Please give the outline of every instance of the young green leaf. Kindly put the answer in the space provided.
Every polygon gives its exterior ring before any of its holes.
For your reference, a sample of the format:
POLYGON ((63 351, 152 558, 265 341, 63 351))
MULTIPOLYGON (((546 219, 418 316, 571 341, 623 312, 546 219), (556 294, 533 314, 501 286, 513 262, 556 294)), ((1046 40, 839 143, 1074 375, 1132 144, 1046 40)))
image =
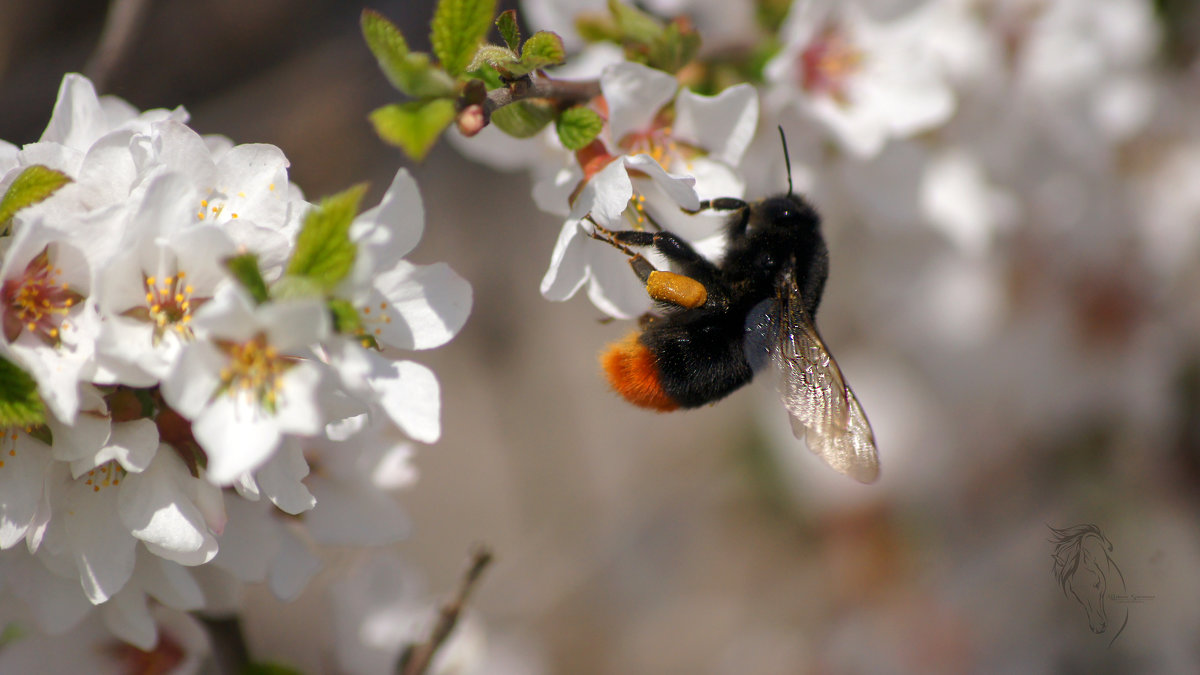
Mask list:
POLYGON ((527 138, 536 134, 554 119, 556 115, 556 110, 554 106, 542 100, 531 99, 519 101, 495 110, 491 116, 491 122, 500 129, 509 135, 518 138, 527 138))
POLYGON ((24 428, 43 424, 45 420, 44 404, 38 395, 36 382, 30 375, 8 360, 0 357, 0 427, 7 428, 13 427, 24 428))
POLYGON ((664 30, 662 24, 654 17, 640 10, 615 0, 608 0, 608 8, 616 20, 619 28, 625 41, 647 45, 654 44, 660 37, 664 30))
POLYGON ((389 20, 381 14, 371 9, 364 9, 360 18, 361 29, 368 46, 379 62, 385 73, 391 78, 392 72, 402 67, 403 60, 409 53, 409 48, 400 30, 389 20))
POLYGON ((273 283, 270 289, 271 298, 275 300, 285 300, 309 298, 319 298, 325 296, 327 291, 320 282, 310 277, 287 274, 273 283))
POLYGON ((505 86, 505 84, 498 72, 489 65, 485 64, 478 68, 469 72, 470 76, 484 83, 485 87, 488 91, 505 86))
POLYGON ((455 83, 445 72, 431 64, 427 54, 410 52, 400 30, 386 18, 371 10, 364 10, 361 19, 362 32, 369 48, 375 56, 384 74, 395 87, 407 95, 417 98, 452 96, 455 92, 455 83))
POLYGON ((558 118, 556 128, 559 138, 565 148, 572 151, 581 149, 593 141, 600 132, 603 126, 603 121, 597 113, 591 109, 583 106, 577 106, 564 111, 558 118))
POLYGON ((565 50, 561 38, 552 32, 540 31, 529 37, 522 48, 520 63, 513 71, 514 76, 521 76, 533 71, 563 62, 565 58, 565 50))
POLYGON ((8 222, 17 211, 42 201, 72 180, 59 171, 40 165, 31 165, 19 174, 0 200, 0 228, 7 228, 8 222))
POLYGON ((465 73, 479 45, 488 31, 495 13, 495 0, 438 0, 431 27, 431 41, 434 53, 447 73, 455 77, 465 73))
POLYGON ((495 24, 501 36, 510 50, 517 51, 521 41, 521 36, 516 16, 516 10, 510 9, 501 13, 497 18, 495 24))
POLYGON ((612 16, 599 13, 585 13, 578 14, 575 20, 575 30, 584 41, 589 43, 604 42, 621 43, 621 31, 612 16))
POLYGON ((340 298, 333 298, 328 301, 327 305, 334 320, 334 328, 337 333, 344 334, 354 334, 361 328, 362 324, 361 318, 357 310, 350 301, 340 298))
POLYGON ((225 267, 248 293, 256 303, 261 304, 269 300, 269 294, 258 264, 257 256, 251 252, 231 257, 223 261, 225 267))
POLYGON ((505 47, 490 44, 480 46, 475 54, 472 62, 468 67, 468 72, 476 72, 481 70, 485 65, 490 66, 500 74, 511 77, 512 68, 518 65, 519 57, 511 50, 505 47))
POLYGON ((356 256, 356 246, 349 238, 349 228, 358 211, 358 205, 366 189, 366 185, 362 184, 321 200, 319 204, 308 212, 297 238, 295 252, 286 269, 286 274, 311 279, 328 292, 350 273, 356 256))
POLYGON ((400 147, 410 157, 416 160, 423 159, 444 129, 454 120, 455 111, 453 102, 447 99, 435 99, 423 102, 418 101, 401 104, 392 104, 374 110, 369 117, 378 134, 384 141, 400 147))

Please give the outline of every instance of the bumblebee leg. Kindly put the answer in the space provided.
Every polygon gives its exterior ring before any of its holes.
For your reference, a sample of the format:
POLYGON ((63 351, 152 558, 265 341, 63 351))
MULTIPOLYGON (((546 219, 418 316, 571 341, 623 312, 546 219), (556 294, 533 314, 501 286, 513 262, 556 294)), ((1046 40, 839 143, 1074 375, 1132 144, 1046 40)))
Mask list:
POLYGON ((741 199, 729 197, 723 197, 710 200, 702 200, 697 210, 680 209, 686 213, 695 215, 705 210, 726 211, 738 211, 738 220, 734 222, 730 228, 731 237, 740 237, 745 234, 748 224, 750 212, 749 204, 741 199))
POLYGON ((748 203, 740 199, 729 197, 723 197, 710 200, 702 200, 696 210, 682 209, 685 213, 694 214, 707 210, 728 211, 735 211, 747 209, 748 203))
POLYGON ((685 308, 694 308, 703 305, 708 300, 708 290, 703 282, 693 277, 713 278, 717 270, 716 266, 698 253, 683 239, 671 232, 621 231, 612 231, 598 224, 590 216, 585 218, 595 226, 589 236, 606 243, 629 255, 629 264, 640 280, 646 284, 647 293, 652 299, 685 308), (631 247, 647 247, 652 246, 671 261, 678 264, 685 270, 685 274, 658 270, 646 259, 633 251, 631 247))

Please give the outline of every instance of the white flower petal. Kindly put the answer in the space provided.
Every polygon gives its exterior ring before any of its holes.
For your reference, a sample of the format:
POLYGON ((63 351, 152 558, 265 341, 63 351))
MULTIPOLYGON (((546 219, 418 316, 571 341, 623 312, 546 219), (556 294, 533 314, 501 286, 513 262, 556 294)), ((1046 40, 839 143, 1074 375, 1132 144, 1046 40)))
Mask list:
POLYGON ((681 207, 688 210, 697 210, 699 206, 699 199, 696 194, 695 185, 695 178, 691 176, 678 176, 667 173, 660 164, 648 155, 641 154, 630 157, 624 157, 624 163, 627 168, 639 170, 649 176, 657 186, 677 203, 681 207))
POLYGON ((289 301, 272 302, 257 308, 257 322, 266 333, 270 345, 281 352, 293 353, 299 348, 305 348, 326 338, 331 329, 328 309, 319 301, 306 299, 289 301))
POLYGON ((107 120, 102 110, 93 85, 88 79, 80 75, 72 73, 65 75, 59 87, 58 96, 50 120, 39 141, 59 143, 78 150, 85 151, 108 130, 107 120))
MULTIPOLYGON (((221 538, 219 554, 212 563, 244 582, 260 582, 266 579, 271 564, 282 544, 281 526, 272 513, 274 507, 266 502, 250 502, 240 499, 228 499, 229 524, 221 538)), ((316 509, 311 513, 319 513, 322 509, 316 509)))
POLYGON ((303 542, 288 531, 283 531, 279 554, 275 556, 268 578, 268 586, 277 598, 284 601, 294 600, 304 589, 312 578, 322 567, 321 562, 303 542))
POLYGON ((600 86, 609 109, 609 123, 611 138, 614 144, 621 142, 625 135, 633 131, 647 127, 662 107, 674 97, 678 84, 673 76, 637 63, 623 62, 605 68, 600 78, 600 86))
POLYGON ((194 480, 181 461, 170 451, 160 453, 144 473, 127 475, 117 506, 122 521, 133 535, 147 544, 150 550, 161 557, 187 565, 201 564, 212 559, 217 553, 217 541, 207 530, 203 516, 180 487, 183 483, 194 480))
POLYGON ((286 513, 295 515, 313 508, 317 502, 302 481, 309 473, 309 466, 299 445, 293 440, 286 440, 272 458, 256 472, 257 483, 273 504, 286 513))
MULTIPOLYGON (((596 253, 599 258, 594 258, 589 270, 591 278, 588 288, 588 297, 597 308, 615 318, 628 319, 637 317, 649 311, 653 304, 646 291, 645 285, 641 282, 628 265, 625 258, 614 251, 601 250, 596 253)), ((603 245, 596 241, 597 246, 603 245)))
POLYGON ((192 424, 193 434, 208 456, 207 475, 209 481, 216 485, 228 485, 242 473, 253 470, 266 461, 279 445, 281 435, 277 422, 256 405, 238 398, 223 395, 216 398, 192 424))
POLYGON ((204 409, 220 384, 219 374, 227 359, 210 343, 199 342, 191 345, 181 354, 174 368, 161 385, 161 393, 169 405, 182 416, 189 419, 196 419, 204 409))
POLYGON ((581 230, 581 226, 579 220, 568 220, 563 226, 553 251, 550 266, 540 284, 540 291, 545 298, 554 301, 564 301, 572 297, 583 286, 587 279, 585 247, 589 239, 581 230))
MULTIPOLYGON (((127 471, 134 473, 142 472, 148 467, 155 456, 159 445, 159 433, 155 423, 148 419, 138 419, 112 425, 111 436, 105 446, 96 455, 87 470, 111 460, 115 460, 127 471)), ((82 474, 73 466, 73 473, 77 476, 82 474)))
POLYGON ((754 136, 758 121, 759 107, 757 91, 750 84, 739 84, 726 89, 716 96, 702 96, 685 89, 680 92, 676 101, 676 118, 673 128, 674 136, 708 150, 710 157, 724 162, 731 166, 737 166, 754 136))
POLYGON ((81 480, 75 480, 68 489, 65 507, 61 515, 70 544, 72 557, 77 568, 86 596, 95 604, 103 603, 121 590, 129 579, 134 569, 136 541, 117 516, 117 502, 119 490, 114 487, 101 487, 95 491, 81 480))
POLYGON ((17 438, 9 443, 9 452, 5 453, 4 462, 0 469, 0 509, 0 549, 8 549, 24 538, 38 508, 39 501, 42 496, 46 470, 51 460, 50 448, 25 434, 18 434, 17 438))
MULTIPOLYGON (((633 187, 625 164, 621 161, 612 161, 588 180, 571 210, 571 218, 578 220, 590 214, 593 219, 605 226, 611 226, 620 221, 633 195, 633 187)), ((657 165, 651 158, 649 161, 657 165)))
POLYGON ((444 263, 420 266, 401 261, 393 269, 377 274, 373 286, 387 302, 387 308, 365 316, 368 332, 374 329, 378 338, 391 346, 404 349, 426 349, 443 345, 455 336, 464 324, 471 309, 472 295, 470 284, 444 263))
POLYGON ((105 624, 119 639, 145 651, 153 649, 158 639, 157 627, 150 613, 145 594, 139 589, 127 589, 112 598, 101 607, 101 615, 105 624))
POLYGON ((135 573, 139 586, 158 601, 172 608, 185 611, 204 608, 204 593, 197 581, 186 567, 155 555, 139 553, 135 573))
POLYGON ((379 403, 393 421, 409 436, 415 440, 426 443, 434 443, 440 436, 440 386, 432 370, 420 364, 409 361, 388 361, 371 353, 369 357, 376 361, 375 371, 370 379, 372 388, 379 394, 379 403))
POLYGON ((422 200, 416 183, 406 169, 401 168, 394 177, 380 204, 362 213, 353 223, 351 233, 353 238, 379 250, 376 254, 381 266, 389 267, 413 250, 423 234, 425 214, 422 200))
POLYGON ((282 390, 278 393, 273 420, 280 430, 284 432, 305 435, 313 435, 320 432, 326 421, 323 416, 317 399, 317 390, 322 380, 322 370, 312 361, 301 361, 291 366, 283 376, 282 390))

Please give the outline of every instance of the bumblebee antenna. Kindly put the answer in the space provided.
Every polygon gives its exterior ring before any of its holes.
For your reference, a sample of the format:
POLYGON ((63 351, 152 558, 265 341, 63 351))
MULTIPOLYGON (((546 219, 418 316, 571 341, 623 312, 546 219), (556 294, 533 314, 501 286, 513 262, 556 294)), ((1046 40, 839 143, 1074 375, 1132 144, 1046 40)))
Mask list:
POLYGON ((789 189, 788 190, 787 196, 792 196, 793 192, 792 174, 791 172, 790 159, 785 135, 781 125, 779 125, 778 130, 780 135, 787 171, 789 189))

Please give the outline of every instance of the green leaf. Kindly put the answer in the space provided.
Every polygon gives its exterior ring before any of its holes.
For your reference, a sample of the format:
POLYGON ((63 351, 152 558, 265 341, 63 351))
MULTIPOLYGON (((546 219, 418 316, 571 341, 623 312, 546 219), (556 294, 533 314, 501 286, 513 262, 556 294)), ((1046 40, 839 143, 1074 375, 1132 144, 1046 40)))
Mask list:
POLYGON ((510 74, 512 68, 518 64, 520 58, 511 49, 496 45, 481 45, 475 54, 472 62, 468 67, 468 71, 480 71, 485 65, 490 66, 500 73, 506 75, 510 74))
POLYGON ((556 108, 545 100, 530 99, 516 102, 498 109, 491 114, 491 122, 500 129, 511 136, 518 138, 527 138, 536 134, 554 119, 556 115, 556 108))
POLYGON ((374 110, 369 116, 378 134, 384 141, 400 147, 410 157, 416 160, 423 159, 444 129, 453 121, 456 113, 453 102, 446 99, 435 99, 430 101, 388 105, 374 110))
POLYGON ((257 304, 261 304, 269 300, 269 294, 258 264, 257 256, 251 252, 231 257, 223 261, 226 268, 248 293, 257 304))
POLYGON ((45 200, 71 180, 67 175, 42 165, 32 165, 19 174, 0 200, 0 227, 6 228, 9 221, 17 211, 45 200))
POLYGON ((483 82, 487 90, 493 90, 505 86, 505 85, 498 72, 489 65, 485 64, 475 70, 470 72, 469 75, 483 82))
POLYGON ((400 30, 389 20, 381 14, 371 9, 364 9, 360 18, 360 23, 364 38, 370 50, 376 57, 385 73, 391 77, 392 72, 401 68, 403 61, 410 53, 406 42, 400 30))
POLYGON ((501 13, 497 18, 495 24, 501 36, 510 50, 516 51, 521 43, 521 36, 516 16, 516 10, 510 9, 501 13))
POLYGON ((591 43, 602 42, 612 42, 619 43, 621 39, 621 31, 611 16, 597 13, 580 13, 575 20, 575 30, 585 42, 591 43))
POLYGON ((488 31, 495 13, 495 0, 439 0, 436 8, 431 27, 431 41, 434 53, 447 73, 455 77, 464 74, 476 51, 488 31))
POLYGON ((617 0, 608 0, 608 6, 617 23, 624 40, 647 45, 654 43, 659 39, 664 30, 662 24, 654 17, 633 7, 623 4, 617 0))
POLYGON ((542 68, 561 63, 565 60, 565 50, 561 38, 556 34, 546 31, 539 31, 530 37, 523 46, 519 66, 515 69, 513 74, 518 77, 542 68))
POLYGON ((317 280, 310 277, 287 274, 271 285, 271 298, 278 300, 287 300, 305 298, 324 297, 327 289, 317 280))
POLYGON ((671 73, 677 72, 686 65, 691 62, 699 48, 701 39, 699 34, 693 29, 677 22, 671 22, 666 27, 660 39, 651 46, 647 65, 671 73))
POLYGON ((559 138, 565 148, 572 151, 581 149, 593 141, 600 132, 603 126, 603 119, 592 109, 582 106, 577 106, 564 111, 558 118, 556 128, 559 138))
POLYGON ((333 298, 328 301, 327 305, 333 317, 335 332, 343 334, 355 334, 362 328, 361 318, 357 310, 350 301, 339 298, 333 298))
POLYGON ((349 228, 358 211, 358 206, 366 189, 366 184, 361 184, 324 199, 307 213, 297 240, 294 254, 286 269, 286 274, 311 279, 328 291, 349 274, 356 257, 356 246, 349 238, 349 228))
POLYGON ((454 80, 440 69, 431 64, 427 54, 411 52, 398 28, 382 15, 370 10, 364 10, 361 19, 362 31, 368 46, 376 58, 384 74, 395 87, 407 95, 418 98, 452 96, 456 89, 454 80))
POLYGON ((33 377, 8 360, 0 357, 0 427, 5 428, 15 427, 24 428, 41 425, 45 423, 45 407, 37 392, 37 384, 33 377))

